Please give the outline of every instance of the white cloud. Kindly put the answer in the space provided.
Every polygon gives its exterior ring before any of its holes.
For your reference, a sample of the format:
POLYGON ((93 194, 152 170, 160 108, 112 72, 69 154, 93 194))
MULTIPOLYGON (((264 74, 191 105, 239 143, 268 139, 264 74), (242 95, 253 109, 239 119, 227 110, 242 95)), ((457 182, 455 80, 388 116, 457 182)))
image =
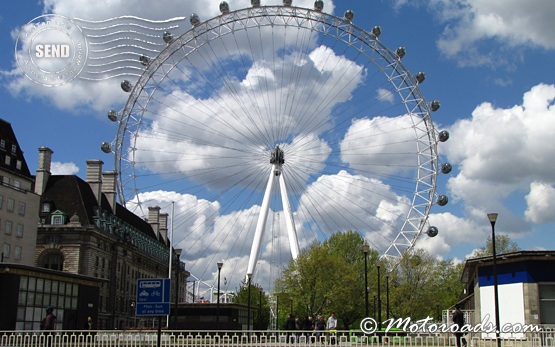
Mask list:
POLYGON ((526 195, 527 208, 525 212, 526 218, 532 222, 537 223, 551 223, 555 222, 555 216, 553 212, 553 205, 555 201, 555 186, 553 184, 548 184, 540 182, 532 182, 530 186, 530 191, 528 195, 526 195))
POLYGON ((492 40, 507 48, 521 47, 525 49, 529 47, 555 50, 555 33, 552 29, 552 20, 555 15, 555 7, 552 0, 535 0, 532 7, 530 3, 517 0, 450 0, 412 1, 398 0, 394 3, 396 8, 408 5, 427 5, 432 13, 436 13, 435 18, 444 24, 445 28, 437 43, 439 49, 446 56, 455 59, 463 66, 492 65, 504 63, 515 57, 507 57, 505 49, 493 50, 492 40))
POLYGON ((79 167, 75 164, 71 162, 67 163, 56 162, 52 162, 51 165, 51 171, 52 175, 74 175, 78 173, 79 171, 79 167))
MULTIPOLYGON (((218 3, 210 0, 191 1, 163 0, 155 2, 146 2, 138 0, 95 1, 77 0, 44 0, 44 13, 61 15, 75 20, 83 26, 83 31, 92 35, 89 39, 98 34, 92 31, 96 26, 92 21, 101 21, 122 16, 133 16, 154 21, 161 21, 179 17, 184 17, 179 23, 179 27, 170 30, 175 37, 192 28, 188 17, 193 13, 197 13, 203 21, 220 15, 218 3)), ((102 81, 90 81, 82 79, 79 76, 66 85, 50 88, 38 84, 25 77, 18 68, 8 71, 1 72, 6 79, 6 83, 10 92, 14 95, 45 100, 56 108, 72 110, 83 108, 104 111, 121 104, 127 99, 128 95, 121 91, 119 84, 122 79, 128 79, 133 82, 137 80, 137 76, 142 73, 142 68, 136 62, 130 63, 130 59, 135 59, 139 54, 132 54, 123 58, 119 62, 102 69, 121 69, 123 75, 102 81)), ((250 6, 249 1, 239 0, 231 0, 227 2, 232 10, 250 6)), ((147 52, 150 56, 154 56, 165 47, 160 36, 159 43, 155 37, 147 39, 158 44, 153 47, 154 52, 147 52)), ((297 0, 295 6, 313 8, 313 0, 297 0)), ((334 9, 333 1, 326 1, 325 12, 332 13, 334 9)), ((93 46, 89 44, 89 57, 93 50, 100 51, 106 46, 98 45, 93 46)), ((280 0, 268 1, 267 5, 276 4, 283 4, 280 0)), ((87 61, 87 67, 99 63, 99 61, 87 61)), ((133 50, 132 45, 128 50, 133 50)))
MULTIPOLYGON (((499 220, 497 228, 513 237, 518 237, 532 230, 532 225, 528 222, 539 223, 554 221, 549 212, 552 208, 555 165, 555 142, 547 140, 555 137, 555 85, 539 84, 524 94, 522 104, 507 108, 496 107, 489 103, 483 103, 474 110, 470 119, 459 120, 448 129, 451 134, 450 140, 440 146, 450 162, 457 165, 460 171, 448 180, 448 189, 453 202, 458 202, 463 206, 470 221, 475 221, 476 225, 482 225, 487 212, 495 211, 504 217, 499 220), (515 214, 509 203, 509 197, 527 205, 525 215, 515 214)), ((469 241, 468 234, 457 231, 456 244, 469 241)))

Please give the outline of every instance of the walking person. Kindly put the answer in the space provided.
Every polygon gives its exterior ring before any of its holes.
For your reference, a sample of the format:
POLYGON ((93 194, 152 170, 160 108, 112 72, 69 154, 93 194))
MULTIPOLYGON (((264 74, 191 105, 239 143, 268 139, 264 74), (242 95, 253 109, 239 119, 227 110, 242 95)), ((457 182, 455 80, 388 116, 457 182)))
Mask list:
POLYGON ((316 336, 316 340, 317 342, 321 342, 321 336, 323 335, 326 328, 326 322, 325 322, 323 317, 322 316, 318 316, 318 318, 315 324, 316 336))
POLYGON ((293 315, 294 314, 289 313, 288 317, 285 324, 285 330, 287 330, 287 338, 288 342, 291 342, 291 336, 293 336, 293 332, 295 329, 295 319, 293 315))
POLYGON ((45 331, 44 334, 45 341, 45 345, 46 347, 50 347, 52 343, 52 339, 54 338, 54 334, 53 331, 55 331, 56 327, 56 323, 57 319, 53 312, 54 308, 50 305, 46 310, 46 316, 43 320, 41 324, 41 330, 45 331))
POLYGON ((312 320, 312 316, 305 316, 305 317, 302 323, 302 329, 304 332, 305 337, 307 342, 311 342, 312 329, 313 331, 314 329, 314 328, 312 320))
POLYGON ((331 313, 331 314, 327 321, 326 326, 326 330, 329 332, 330 336, 330 344, 335 344, 336 342, 337 324, 337 320, 335 316, 335 313, 331 313))
POLYGON ((465 323, 464 317, 464 313, 461 311, 460 306, 459 304, 456 304, 452 316, 452 320, 455 325, 457 325, 457 331, 455 332, 456 340, 456 345, 457 347, 461 347, 461 342, 463 347, 467 347, 467 342, 465 338, 463 337, 465 333, 461 331, 465 323))

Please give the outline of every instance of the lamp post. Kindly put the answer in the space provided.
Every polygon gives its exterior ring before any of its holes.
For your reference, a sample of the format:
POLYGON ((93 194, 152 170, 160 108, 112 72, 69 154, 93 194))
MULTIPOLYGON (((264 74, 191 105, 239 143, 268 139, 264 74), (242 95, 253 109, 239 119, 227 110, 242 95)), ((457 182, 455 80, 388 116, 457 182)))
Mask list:
POLYGON ((218 277, 217 296, 217 314, 216 325, 216 329, 219 330, 220 310, 220 279, 221 269, 223 265, 223 263, 224 262, 220 261, 217 263, 218 271, 218 277))
POLYGON ((389 320, 390 316, 389 317, 390 311, 389 292, 389 275, 386 275, 386 319, 389 320))
POLYGON ((378 324, 378 331, 381 331, 382 318, 381 311, 381 298, 380 279, 380 265, 377 265, 377 289, 378 295, 377 300, 377 304, 378 324))
POLYGON ((174 329, 177 329, 178 306, 179 300, 179 296, 180 278, 179 278, 181 270, 180 261, 180 257, 182 250, 183 249, 175 249, 175 253, 177 262, 176 271, 175 292, 175 305, 174 312, 175 310, 174 317, 174 329))
POLYGON ((368 276, 367 261, 369 249, 370 247, 366 239, 364 242, 362 248, 364 255, 364 268, 365 288, 365 317, 369 317, 369 310, 368 291, 368 276))
POLYGON ((373 316, 375 319, 376 315, 376 293, 373 293, 373 316))
POLYGON ((438 322, 443 320, 442 319, 442 318, 440 314, 440 310, 439 307, 440 303, 438 302, 436 302, 436 319, 438 322))
POLYGON ((497 269, 496 268, 497 262, 496 255, 495 232, 495 224, 499 213, 488 213, 487 215, 491 225, 492 231, 492 248, 493 268, 494 290, 494 302, 495 314, 496 330, 496 334, 497 346, 501 347, 501 342, 499 332, 500 327, 499 312, 498 289, 497 269))
POLYGON ((294 299, 290 298, 290 313, 293 314, 293 300, 294 299))
POLYGON ((278 331, 280 326, 279 323, 279 293, 277 293, 276 296, 276 328, 278 331))
POLYGON ((134 316, 134 327, 137 328, 136 323, 136 319, 137 315, 136 317, 135 302, 133 301, 132 300, 131 305, 132 312, 134 316))

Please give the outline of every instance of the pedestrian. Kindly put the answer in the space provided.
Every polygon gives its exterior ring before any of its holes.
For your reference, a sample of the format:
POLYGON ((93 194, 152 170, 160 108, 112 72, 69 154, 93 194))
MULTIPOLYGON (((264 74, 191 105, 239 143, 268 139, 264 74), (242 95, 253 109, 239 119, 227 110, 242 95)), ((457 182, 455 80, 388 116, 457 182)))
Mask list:
POLYGON ((90 315, 87 319, 87 320, 84 325, 84 330, 92 330, 93 323, 92 318, 90 315))
POLYGON ((51 346, 54 333, 53 332, 56 328, 56 321, 57 319, 53 312, 54 308, 52 306, 48 306, 46 310, 46 316, 42 321, 41 326, 41 330, 45 331, 44 336, 45 340, 46 338, 45 345, 47 347, 51 346))
POLYGON ((456 338, 456 345, 457 347, 461 347, 461 343, 462 341, 462 346, 466 347, 467 346, 467 342, 465 338, 463 337, 465 333, 461 331, 465 323, 464 314, 461 310, 459 304, 456 304, 452 316, 452 320, 453 322, 457 327, 455 334, 456 338))
POLYGON ((295 333, 297 341, 297 342, 301 341, 299 339, 301 335, 302 327, 302 320, 298 317, 296 317, 295 320, 295 327, 296 333, 295 333))
POLYGON ((326 328, 326 322, 325 322, 323 317, 322 316, 318 316, 316 323, 315 322, 316 338, 317 342, 321 342, 321 336, 323 335, 326 328))
POLYGON ((326 330, 329 332, 330 336, 330 343, 335 345, 336 341, 337 325, 337 320, 335 316, 335 313, 331 313, 331 314, 327 321, 326 326, 326 330))
POLYGON ((302 323, 302 330, 306 332, 304 334, 306 337, 307 341, 310 341, 310 337, 312 333, 313 328, 314 329, 312 321, 312 316, 305 316, 305 317, 302 323))
POLYGON ((287 335, 288 341, 291 339, 292 333, 295 329, 295 319, 292 313, 291 312, 288 316, 287 321, 286 319, 285 330, 289 331, 288 332, 287 335))

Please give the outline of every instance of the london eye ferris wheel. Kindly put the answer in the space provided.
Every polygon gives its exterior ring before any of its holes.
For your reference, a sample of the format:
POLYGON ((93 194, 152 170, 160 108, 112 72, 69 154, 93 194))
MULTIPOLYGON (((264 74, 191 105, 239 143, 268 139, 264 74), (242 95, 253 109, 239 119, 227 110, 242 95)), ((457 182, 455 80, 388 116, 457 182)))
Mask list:
POLYGON ((355 26, 353 12, 347 11, 342 18, 324 13, 322 0, 315 1, 313 9, 296 7, 286 0, 279 6, 264 6, 253 0, 248 8, 231 11, 226 1, 220 4, 221 15, 204 21, 194 13, 190 18, 191 28, 179 37, 166 32, 163 38, 167 45, 157 56, 138 56, 145 70, 136 83, 122 81, 122 88, 130 94, 122 112, 111 111, 109 118, 119 123, 114 145, 103 148, 115 152, 115 166, 119 176, 118 194, 122 204, 141 216, 149 192, 159 190, 178 192, 187 199, 186 208, 172 222, 188 245, 184 252, 196 257, 209 245, 218 244, 218 249, 247 254, 250 245, 250 258, 242 272, 252 276, 261 258, 276 251, 276 242, 285 240, 293 258, 312 240, 324 240, 334 233, 350 230, 359 232, 382 256, 397 259, 412 248, 420 234, 437 235, 437 228, 428 226, 428 216, 433 205, 446 205, 447 197, 436 192, 436 178, 439 173, 449 173, 452 165, 440 162, 437 147, 450 136, 447 132, 435 130, 431 115, 440 108, 439 100, 426 101, 419 88, 426 78, 423 72, 412 74, 403 66, 404 46, 389 50, 379 39, 382 29, 377 26, 368 31, 355 26))

